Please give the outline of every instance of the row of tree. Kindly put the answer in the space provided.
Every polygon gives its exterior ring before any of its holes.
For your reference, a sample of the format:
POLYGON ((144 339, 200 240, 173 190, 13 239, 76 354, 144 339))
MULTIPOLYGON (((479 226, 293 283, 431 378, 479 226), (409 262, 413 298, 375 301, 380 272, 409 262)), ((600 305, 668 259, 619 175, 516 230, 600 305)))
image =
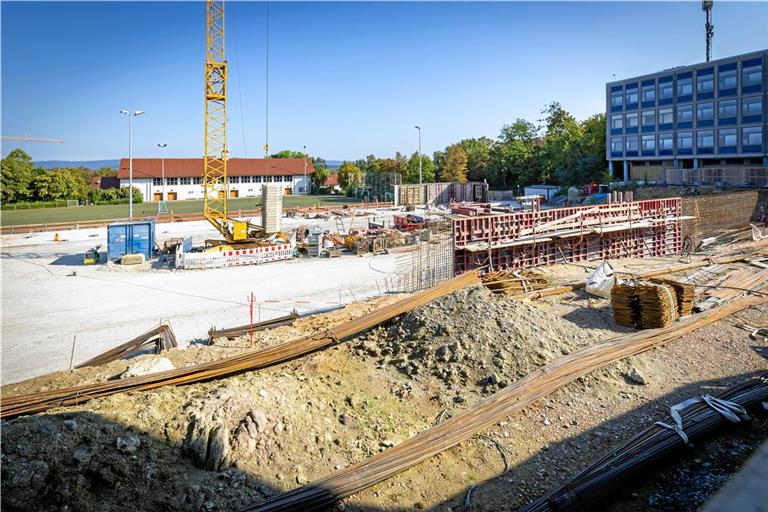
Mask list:
POLYGON ((445 181, 488 181, 492 188, 505 190, 536 183, 567 185, 578 185, 603 181, 608 178, 605 150, 605 115, 598 114, 579 122, 556 101, 542 109, 543 118, 535 122, 519 119, 508 125, 503 126, 497 138, 484 137, 463 139, 430 156, 413 153, 409 158, 399 152, 392 158, 378 158, 372 155, 353 163, 345 162, 339 170, 339 182, 345 188, 362 183, 364 173, 393 172, 402 174, 402 183, 419 183, 419 160, 421 160, 421 178, 422 182, 445 181))
MULTIPOLYGON (((20 149, 15 149, 2 159, 0 173, 0 201, 5 204, 35 201, 75 200, 94 203, 101 202, 120 202, 128 198, 127 189, 118 189, 102 190, 90 188, 90 179, 95 176, 115 176, 115 171, 107 168, 96 172, 83 168, 66 168, 46 169, 34 167, 32 159, 27 153, 20 149)), ((134 201, 140 203, 143 199, 139 190, 134 188, 134 201)))

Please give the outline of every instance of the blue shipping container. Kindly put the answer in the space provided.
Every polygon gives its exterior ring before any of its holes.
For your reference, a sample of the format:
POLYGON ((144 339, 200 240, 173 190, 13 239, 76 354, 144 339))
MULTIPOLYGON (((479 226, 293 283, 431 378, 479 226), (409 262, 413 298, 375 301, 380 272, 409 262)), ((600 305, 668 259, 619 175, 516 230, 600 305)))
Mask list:
POLYGON ((123 255, 143 253, 147 260, 151 259, 155 245, 155 225, 154 221, 137 221, 135 222, 123 222, 110 224, 108 227, 108 259, 112 261, 120 259, 123 255))

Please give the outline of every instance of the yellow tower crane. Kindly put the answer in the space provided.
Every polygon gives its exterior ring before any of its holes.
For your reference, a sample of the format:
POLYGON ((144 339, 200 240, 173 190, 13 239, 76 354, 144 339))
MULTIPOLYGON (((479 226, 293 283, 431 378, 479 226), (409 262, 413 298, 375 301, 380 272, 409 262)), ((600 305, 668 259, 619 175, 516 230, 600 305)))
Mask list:
POLYGON ((225 58, 224 0, 206 0, 206 51, 205 76, 204 153, 203 185, 204 191, 204 216, 222 235, 228 243, 239 243, 248 242, 248 222, 230 219, 227 212, 227 161, 228 157, 227 142, 227 62, 225 58))

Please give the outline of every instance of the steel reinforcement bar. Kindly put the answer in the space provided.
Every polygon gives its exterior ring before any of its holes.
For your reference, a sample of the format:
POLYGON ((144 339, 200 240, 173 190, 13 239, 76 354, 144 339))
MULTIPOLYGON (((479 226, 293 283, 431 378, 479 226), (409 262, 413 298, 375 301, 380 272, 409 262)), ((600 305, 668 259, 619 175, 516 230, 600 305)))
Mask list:
POLYGON ((186 368, 182 368, 126 379, 85 385, 44 392, 7 397, 0 400, 0 418, 4 419, 21 415, 41 412, 55 407, 81 404, 91 399, 123 392, 148 390, 164 386, 188 384, 222 377, 275 365, 327 347, 354 336, 380 324, 464 287, 480 284, 478 274, 471 272, 456 277, 437 286, 406 298, 393 304, 375 310, 364 316, 311 335, 279 345, 186 368))
POLYGON ((242 510, 257 512, 322 510, 337 501, 381 482, 427 459, 470 438, 476 433, 487 429, 505 418, 578 378, 613 362, 648 350, 656 345, 667 342, 749 307, 768 302, 766 297, 746 297, 663 328, 622 335, 565 356, 539 369, 476 405, 380 454, 343 469, 328 477, 242 510))

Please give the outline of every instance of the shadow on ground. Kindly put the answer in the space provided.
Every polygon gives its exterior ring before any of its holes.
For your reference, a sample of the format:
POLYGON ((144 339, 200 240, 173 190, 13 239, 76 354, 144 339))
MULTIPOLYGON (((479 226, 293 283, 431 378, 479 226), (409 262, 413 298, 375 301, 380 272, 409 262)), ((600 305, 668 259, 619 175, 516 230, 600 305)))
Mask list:
MULTIPOLYGON (((9 511, 58 510, 101 511, 133 510, 162 511, 235 510, 258 503, 281 492, 258 475, 247 473, 233 467, 220 471, 209 471, 198 468, 189 453, 167 441, 113 422, 91 412, 61 412, 8 420, 2 422, 2 508, 9 511)), ((547 446, 522 462, 511 466, 507 472, 472 487, 469 500, 465 491, 426 508, 433 510, 473 511, 516 510, 583 467, 612 447, 667 415, 670 406, 692 396, 708 393, 713 394, 753 375, 745 374, 720 380, 704 381, 683 386, 664 396, 579 434, 547 446)), ((602 510, 694 510, 719 489, 768 434, 767 416, 763 411, 752 422, 724 427, 698 446, 682 450, 658 466, 639 475, 600 505, 602 510)), ((359 506, 349 503, 344 507, 349 511, 409 510, 413 507, 359 506)), ((488 449, 498 457, 505 440, 500 437, 488 449)), ((482 438, 473 438, 472 443, 499 436, 499 427, 494 427, 482 438)), ((435 479, 452 477, 435 471, 435 479)))

